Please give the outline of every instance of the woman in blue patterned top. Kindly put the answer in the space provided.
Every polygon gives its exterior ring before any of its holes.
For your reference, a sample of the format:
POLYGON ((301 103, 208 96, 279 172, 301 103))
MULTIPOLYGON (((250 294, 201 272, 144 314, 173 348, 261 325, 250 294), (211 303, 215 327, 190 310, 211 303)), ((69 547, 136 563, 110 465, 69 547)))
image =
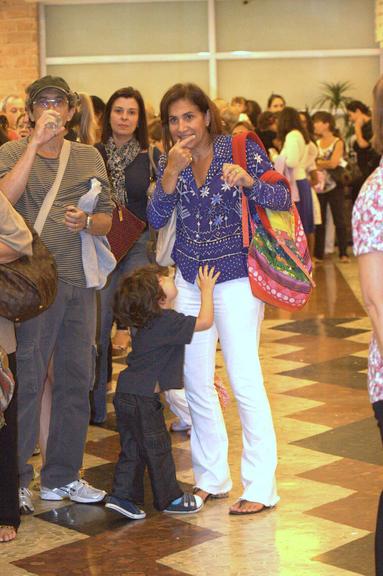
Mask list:
POLYGON ((215 321, 211 329, 194 335, 191 344, 186 347, 184 384, 192 418, 191 448, 196 491, 203 499, 226 496, 232 485, 228 463, 228 438, 218 398, 214 388, 214 376, 216 345, 219 338, 231 386, 237 401, 243 430, 243 452, 241 466, 243 493, 230 509, 230 514, 253 514, 275 505, 279 499, 275 484, 275 471, 277 462, 275 434, 258 355, 259 333, 265 305, 252 295, 247 272, 247 252, 242 243, 241 210, 241 188, 249 199, 250 211, 254 214, 256 205, 279 210, 288 210, 292 204, 286 183, 268 184, 265 176, 272 168, 265 151, 252 141, 247 142, 248 172, 233 163, 231 137, 221 135, 221 124, 216 108, 200 88, 192 84, 175 84, 164 96, 161 103, 161 116, 164 132, 165 155, 160 158, 157 186, 148 208, 148 220, 157 230, 165 225, 175 208, 177 215, 176 240, 172 255, 177 267, 176 284, 178 291, 175 309, 186 314, 198 313, 199 293, 196 281, 199 266, 208 264, 221 272, 214 295, 215 321))

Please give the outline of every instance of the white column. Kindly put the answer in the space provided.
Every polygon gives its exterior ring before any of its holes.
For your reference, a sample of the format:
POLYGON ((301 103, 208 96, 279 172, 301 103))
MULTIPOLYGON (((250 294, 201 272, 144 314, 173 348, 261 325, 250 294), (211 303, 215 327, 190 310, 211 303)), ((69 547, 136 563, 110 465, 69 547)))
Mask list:
POLYGON ((217 97, 218 89, 217 71, 216 48, 216 27, 215 4, 215 0, 208 0, 208 39, 209 61, 209 92, 210 98, 214 99, 217 97))
POLYGON ((39 38, 39 71, 41 77, 46 75, 46 20, 45 7, 44 3, 39 2, 38 7, 38 14, 39 26, 38 30, 39 38))

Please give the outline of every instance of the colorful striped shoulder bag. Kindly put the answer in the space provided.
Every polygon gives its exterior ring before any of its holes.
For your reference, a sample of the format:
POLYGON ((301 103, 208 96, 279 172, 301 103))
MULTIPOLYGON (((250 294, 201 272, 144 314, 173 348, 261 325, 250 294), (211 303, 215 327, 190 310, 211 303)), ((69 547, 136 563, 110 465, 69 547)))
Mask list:
MULTIPOLYGON (((289 211, 278 211, 267 209, 257 205, 255 216, 251 216, 246 195, 242 192, 242 220, 243 242, 244 247, 248 248, 248 269, 249 279, 253 295, 266 303, 288 311, 298 311, 308 302, 315 284, 312 278, 312 264, 308 249, 307 241, 297 209, 294 203, 289 211)), ((255 133, 248 131, 234 136, 232 140, 233 162, 247 170, 246 147, 247 137, 252 139, 263 148, 263 144, 255 133)), ((288 182, 285 178, 273 170, 269 170, 262 175, 260 179, 265 182, 272 184, 282 180, 288 182)))

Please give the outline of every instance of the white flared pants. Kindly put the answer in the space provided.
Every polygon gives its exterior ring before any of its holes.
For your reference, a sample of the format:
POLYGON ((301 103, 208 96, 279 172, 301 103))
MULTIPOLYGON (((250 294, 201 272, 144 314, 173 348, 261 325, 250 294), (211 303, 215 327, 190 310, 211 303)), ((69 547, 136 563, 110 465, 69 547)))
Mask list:
MULTIPOLYGON (((260 328, 264 312, 264 304, 252 295, 248 279, 242 278, 217 284, 214 291, 214 325, 208 330, 194 333, 191 344, 186 346, 185 356, 184 383, 192 420, 191 447, 195 485, 211 494, 230 491, 232 484, 228 463, 228 437, 217 394, 214 387, 214 375, 217 339, 219 339, 231 387, 237 401, 242 427, 243 449, 241 463, 241 475, 243 486, 242 499, 263 503, 268 506, 275 505, 279 499, 276 492, 275 473, 277 462, 275 433, 270 408, 263 381, 258 352, 260 328)), ((185 314, 198 316, 200 305, 200 292, 198 287, 185 281, 179 271, 175 274, 178 294, 175 306, 176 310, 185 314)))
POLYGON ((179 389, 173 389, 165 391, 164 395, 169 405, 170 410, 179 418, 181 424, 185 425, 190 426, 192 425, 189 407, 186 399, 185 392, 183 388, 179 389))

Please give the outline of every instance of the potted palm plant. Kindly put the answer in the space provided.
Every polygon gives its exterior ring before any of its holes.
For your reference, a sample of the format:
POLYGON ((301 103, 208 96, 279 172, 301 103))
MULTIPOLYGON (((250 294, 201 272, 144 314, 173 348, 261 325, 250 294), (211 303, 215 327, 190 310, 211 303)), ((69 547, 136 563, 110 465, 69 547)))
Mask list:
POLYGON ((329 112, 335 116, 338 126, 347 140, 352 132, 348 117, 346 106, 353 98, 347 95, 347 92, 352 88, 352 84, 347 81, 342 82, 325 82, 321 83, 323 90, 321 95, 315 103, 314 106, 317 108, 326 108, 329 112))
POLYGON ((315 104, 316 107, 326 107, 333 115, 346 115, 346 106, 348 102, 352 100, 352 98, 346 94, 352 87, 351 83, 347 81, 343 82, 324 82, 320 84, 323 86, 323 91, 320 97, 315 104))

